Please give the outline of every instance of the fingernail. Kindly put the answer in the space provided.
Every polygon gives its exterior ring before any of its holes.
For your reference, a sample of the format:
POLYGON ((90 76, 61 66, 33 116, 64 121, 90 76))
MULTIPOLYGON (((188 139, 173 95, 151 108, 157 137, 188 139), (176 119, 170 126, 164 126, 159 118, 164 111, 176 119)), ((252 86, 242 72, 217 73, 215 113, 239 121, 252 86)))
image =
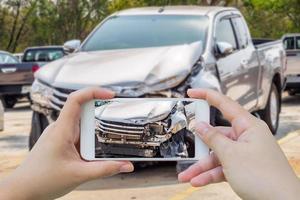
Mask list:
POLYGON ((182 172, 178 174, 178 181, 184 183, 182 182, 186 182, 184 178, 184 172, 182 172))
POLYGON ((132 172, 133 170, 133 165, 131 164, 124 164, 126 165, 122 165, 119 170, 120 170, 121 173, 132 172))
POLYGON ((203 122, 199 122, 196 126, 196 129, 197 133, 201 134, 199 135, 204 135, 208 132, 209 128, 209 125, 207 123, 203 122))

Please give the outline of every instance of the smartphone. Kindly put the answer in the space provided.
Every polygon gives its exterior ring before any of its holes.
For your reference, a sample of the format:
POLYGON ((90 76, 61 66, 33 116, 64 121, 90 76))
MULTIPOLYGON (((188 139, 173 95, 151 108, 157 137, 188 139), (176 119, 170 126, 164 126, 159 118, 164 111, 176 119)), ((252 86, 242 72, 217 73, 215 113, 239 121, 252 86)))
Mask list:
POLYGON ((209 149, 195 133, 195 127, 196 123, 201 121, 209 123, 210 116, 209 115, 210 111, 208 103, 203 100, 187 98, 177 99, 179 98, 116 98, 108 100, 93 100, 83 105, 81 117, 80 152, 83 159, 88 160, 119 160, 142 161, 168 161, 191 160, 197 160, 209 154, 209 149))

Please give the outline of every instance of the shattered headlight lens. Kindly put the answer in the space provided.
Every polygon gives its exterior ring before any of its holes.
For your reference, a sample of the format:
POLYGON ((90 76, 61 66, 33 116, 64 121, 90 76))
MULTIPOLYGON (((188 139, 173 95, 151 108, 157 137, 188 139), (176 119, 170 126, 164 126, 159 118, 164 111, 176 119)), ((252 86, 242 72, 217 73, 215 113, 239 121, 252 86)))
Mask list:
POLYGON ((151 134, 152 135, 161 135, 165 134, 164 127, 162 124, 153 123, 149 123, 151 124, 148 124, 149 131, 151 134))
POLYGON ((50 100, 53 94, 53 89, 50 87, 42 83, 36 79, 35 80, 32 85, 30 96, 33 101, 34 102, 46 107, 50 107, 50 100))

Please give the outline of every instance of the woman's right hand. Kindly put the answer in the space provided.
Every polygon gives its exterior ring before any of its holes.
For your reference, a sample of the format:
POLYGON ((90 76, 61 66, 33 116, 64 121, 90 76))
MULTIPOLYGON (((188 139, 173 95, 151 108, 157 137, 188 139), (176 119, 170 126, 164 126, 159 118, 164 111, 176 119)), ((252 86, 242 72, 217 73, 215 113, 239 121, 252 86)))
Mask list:
POLYGON ((210 104, 220 110, 225 118, 232 123, 232 127, 213 127, 204 123, 198 124, 197 128, 197 132, 200 137, 213 151, 210 156, 196 163, 183 172, 179 174, 178 179, 182 182, 188 182, 197 187, 226 180, 240 197, 244 199, 299 199, 300 195, 300 184, 298 179, 289 164, 285 156, 271 133, 268 127, 263 121, 256 118, 246 111, 238 104, 227 97, 215 91, 202 89, 193 89, 188 91, 188 95, 193 98, 205 99, 210 104))

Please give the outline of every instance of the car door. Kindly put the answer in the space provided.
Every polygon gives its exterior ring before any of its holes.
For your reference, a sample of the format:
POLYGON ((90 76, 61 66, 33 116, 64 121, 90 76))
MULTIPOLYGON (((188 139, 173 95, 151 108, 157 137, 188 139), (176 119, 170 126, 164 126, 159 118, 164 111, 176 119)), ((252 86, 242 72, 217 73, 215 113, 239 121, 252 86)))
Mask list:
MULTIPOLYGON (((218 57, 216 62, 218 70, 221 83, 222 90, 224 94, 225 94, 245 107, 246 109, 250 110, 255 106, 257 99, 257 95, 256 97, 258 75, 257 68, 259 65, 256 60, 254 55, 255 51, 254 47, 250 45, 249 36, 245 38, 240 35, 242 31, 237 29, 237 22, 234 21, 234 19, 242 16, 235 14, 231 14, 217 18, 215 32, 215 43, 224 42, 231 44, 233 47, 233 52, 225 56, 218 57)), ((244 29, 243 34, 248 33, 244 29)))

